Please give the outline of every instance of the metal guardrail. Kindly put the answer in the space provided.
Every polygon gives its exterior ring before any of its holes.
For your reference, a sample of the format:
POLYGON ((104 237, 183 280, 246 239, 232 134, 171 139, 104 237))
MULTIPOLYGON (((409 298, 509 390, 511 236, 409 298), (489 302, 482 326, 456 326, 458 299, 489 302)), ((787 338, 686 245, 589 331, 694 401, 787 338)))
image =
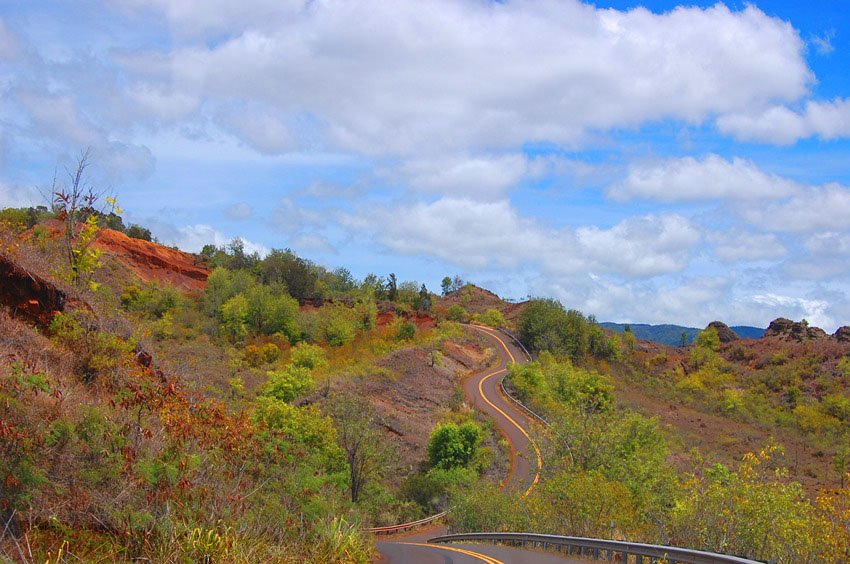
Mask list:
MULTIPOLYGON (((542 424, 546 427, 551 427, 550 423, 543 417, 535 412, 523 403, 511 393, 507 389, 504 384, 504 378, 500 382, 500 388, 504 395, 514 404, 525 413, 542 424)), ((498 328, 499 331, 507 336, 520 347, 529 361, 533 360, 532 355, 515 335, 503 328, 498 328)))
POLYGON ((536 413, 524 404, 512 394, 508 391, 504 384, 504 379, 500 381, 500 388, 504 395, 514 404, 529 416, 537 420, 546 427, 551 427, 550 423, 543 417, 536 413))
POLYGON ((648 564, 662 561, 668 564, 758 564, 754 560, 733 556, 668 546, 589 538, 525 533, 467 533, 440 536, 427 540, 431 543, 479 542, 555 550, 570 555, 575 555, 625 563, 648 564))
POLYGON ((448 511, 443 511, 443 512, 415 521, 402 524, 382 527, 376 527, 364 529, 362 531, 375 534, 391 534, 406 531, 421 526, 430 524, 447 515, 448 511))
POLYGON ((507 336, 519 346, 526 356, 528 361, 532 361, 533 357, 531 354, 517 336, 507 330, 503 328, 497 328, 497 330, 507 336))

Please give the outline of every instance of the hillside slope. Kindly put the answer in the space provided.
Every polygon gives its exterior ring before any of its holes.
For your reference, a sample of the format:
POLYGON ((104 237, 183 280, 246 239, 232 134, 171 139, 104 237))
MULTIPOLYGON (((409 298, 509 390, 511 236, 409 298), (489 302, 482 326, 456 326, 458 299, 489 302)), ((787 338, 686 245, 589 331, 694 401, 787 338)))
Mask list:
MULTIPOLYGON (((682 333, 686 334, 686 344, 692 344, 699 333, 702 329, 671 324, 652 325, 648 324, 628 324, 608 322, 603 322, 599 324, 606 329, 620 333, 624 332, 626 326, 628 325, 636 338, 672 346, 680 346, 682 333)), ((748 326, 732 326, 731 329, 741 338, 758 339, 764 335, 765 330, 760 328, 748 326)))

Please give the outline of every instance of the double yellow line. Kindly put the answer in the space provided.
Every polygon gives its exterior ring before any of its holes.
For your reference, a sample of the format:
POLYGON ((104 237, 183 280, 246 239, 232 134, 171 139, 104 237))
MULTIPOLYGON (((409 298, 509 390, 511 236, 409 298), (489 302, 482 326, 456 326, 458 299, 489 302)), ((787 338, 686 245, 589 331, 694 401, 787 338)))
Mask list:
MULTIPOLYGON (((507 369, 501 369, 486 376, 479 381, 479 393, 485 402, 507 419, 512 424, 528 439, 535 452, 537 460, 537 470, 533 480, 529 487, 523 494, 523 498, 527 497, 539 482, 540 473, 542 470, 542 457, 538 446, 525 429, 510 416, 488 399, 484 393, 483 386, 485 381, 492 377, 505 373, 507 369)), ((516 359, 499 335, 489 330, 477 325, 472 326, 496 339, 501 345, 510 358, 512 363, 516 363, 516 359)))
POLYGON ((418 546, 430 548, 436 548, 468 555, 478 559, 489 564, 504 564, 503 562, 492 557, 461 548, 447 546, 436 544, 431 544, 408 542, 399 542, 394 544, 400 544, 414 546, 418 546))

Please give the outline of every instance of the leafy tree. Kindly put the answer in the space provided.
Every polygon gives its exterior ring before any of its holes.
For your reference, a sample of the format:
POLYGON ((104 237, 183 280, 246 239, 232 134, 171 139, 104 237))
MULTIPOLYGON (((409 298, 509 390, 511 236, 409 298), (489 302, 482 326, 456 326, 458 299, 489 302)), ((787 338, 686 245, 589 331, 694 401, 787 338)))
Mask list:
POLYGON ((566 311, 560 303, 552 299, 539 299, 531 301, 519 316, 518 321, 520 340, 528 347, 535 352, 547 350, 559 356, 564 356, 576 361, 582 358, 589 350, 589 323, 580 312, 573 310, 566 311))
POLYGON ((431 307, 431 295, 426 286, 422 283, 419 293, 418 309, 422 311, 430 311, 431 307))
POLYGON ((452 290, 452 277, 447 276, 442 279, 441 283, 441 287, 442 295, 445 296, 449 294, 452 290))
POLYGON ((717 331, 715 327, 711 326, 700 332, 695 341, 695 345, 709 350, 715 352, 719 350, 721 342, 717 331))
POLYGON ((375 328, 377 321, 377 306, 374 300, 370 298, 365 298, 367 299, 358 300, 353 307, 353 315, 358 329, 367 331, 375 328))
POLYGON ((398 294, 398 288, 396 275, 394 273, 390 273, 388 278, 387 289, 387 299, 391 301, 396 301, 398 294))
POLYGON ((429 462, 433 467, 446 469, 458 467, 466 467, 474 458, 482 438, 481 428, 473 422, 466 422, 460 425, 449 422, 437 426, 432 432, 428 445, 429 462))
POLYGON ((85 272, 80 270, 79 261, 89 261, 90 257, 86 252, 96 236, 98 225, 96 216, 88 226, 85 239, 82 243, 78 242, 78 226, 89 218, 104 194, 98 191, 89 183, 87 170, 90 166, 91 149, 81 151, 74 169, 65 168, 68 179, 64 184, 60 185, 55 174, 49 195, 54 212, 64 223, 63 248, 73 283, 80 283, 79 275, 85 272))
POLYGON ((383 277, 379 277, 372 273, 371 273, 364 277, 361 287, 362 291, 367 295, 379 300, 386 298, 387 288, 386 282, 383 277))
POLYGON ((345 268, 341 267, 336 269, 332 273, 328 273, 325 277, 327 281, 327 290, 333 295, 340 295, 352 292, 356 287, 356 282, 350 271, 345 268))
POLYGON ((291 339, 296 336, 296 322, 299 310, 297 301, 286 293, 282 286, 255 285, 245 292, 245 296, 248 302, 248 323, 256 333, 265 334, 282 333, 291 339))
POLYGON ((284 250, 274 249, 262 261, 259 268, 262 281, 267 284, 280 283, 285 285, 290 295, 300 302, 310 298, 319 297, 317 289, 318 283, 318 276, 316 267, 310 262, 297 256, 294 252, 289 249, 284 250))
POLYGON ((706 473, 704 477, 694 475, 685 485, 684 497, 676 504, 671 532, 677 543, 700 549, 741 555, 758 560, 784 563, 801 562, 838 562, 842 557, 830 552, 834 544, 828 537, 832 529, 818 519, 815 507, 806 499, 801 484, 786 480, 787 471, 773 461, 782 451, 772 446, 745 456, 736 473, 722 467, 706 473))
POLYGON ((405 281, 397 285, 395 301, 400 304, 406 304, 416 309, 420 309, 420 305, 419 301, 420 297, 420 287, 418 283, 413 281, 405 281))
POLYGON ((252 269, 260 260, 259 256, 256 252, 251 254, 246 254, 243 239, 236 237, 227 246, 227 267, 232 270, 252 269))
POLYGON ((220 315, 223 304, 236 295, 245 293, 257 284, 256 278, 249 272, 243 270, 230 272, 226 267, 218 267, 214 268, 207 280, 207 284, 203 300, 203 310, 210 317, 220 315))
POLYGON ((323 329, 325 340, 333 346, 341 346, 351 342, 354 338, 356 333, 350 310, 342 306, 333 306, 324 310, 323 329))
POLYGON ((533 397, 539 402, 544 401, 548 395, 548 390, 540 363, 538 362, 531 362, 526 364, 511 364, 509 368, 509 374, 507 379, 513 387, 520 400, 527 401, 533 397))
POLYGON ((635 502, 631 493, 621 484, 608 478, 600 470, 586 471, 565 470, 542 482, 534 491, 531 503, 537 523, 533 530, 584 537, 610 537, 612 523, 622 532, 630 532, 635 531, 640 520, 635 502))
POLYGON ((243 294, 238 294, 225 302, 221 308, 221 315, 222 327, 228 336, 232 339, 236 341, 243 339, 248 335, 248 324, 250 312, 250 304, 247 298, 243 294))
POLYGON ((146 241, 152 241, 152 235, 150 230, 136 224, 131 224, 126 230, 125 232, 129 237, 146 241))
POLYGON ((140 312, 151 318, 160 319, 168 312, 176 307, 181 301, 181 296, 176 289, 168 285, 163 286, 153 283, 140 288, 134 285, 126 287, 120 297, 121 303, 127 310, 140 312))
POLYGON ((0 210, 0 227, 20 233, 33 226, 29 224, 30 216, 26 208, 8 208, 0 210))
POLYGON ((96 286, 92 285, 91 278, 93 274, 101 265, 100 258, 103 251, 93 248, 93 244, 100 229, 96 216, 92 215, 83 223, 72 250, 72 280, 78 285, 82 285, 87 282, 92 289, 96 289, 96 286))

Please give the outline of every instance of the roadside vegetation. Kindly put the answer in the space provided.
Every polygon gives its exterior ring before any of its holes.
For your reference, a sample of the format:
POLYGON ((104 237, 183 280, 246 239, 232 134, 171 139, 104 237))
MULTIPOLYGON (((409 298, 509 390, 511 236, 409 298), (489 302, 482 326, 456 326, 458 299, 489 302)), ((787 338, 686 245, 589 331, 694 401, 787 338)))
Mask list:
MULTIPOLYGON (((772 413, 777 430, 790 426, 810 435, 817 445, 846 437, 842 419, 834 415, 836 406, 847 399, 844 376, 824 373, 820 362, 784 360, 798 368, 777 371, 775 366, 743 371, 721 356, 721 344, 713 327, 702 333, 687 357, 687 374, 664 378, 628 340, 598 334, 591 320, 548 300, 531 303, 518 318, 520 338, 536 353, 536 360, 526 366, 513 366, 507 379, 514 395, 552 424, 537 436, 544 458, 542 481, 527 499, 493 488, 475 490, 460 497, 452 514, 452 526, 459 531, 512 530, 654 542, 740 555, 773 562, 846 562, 850 545, 848 518, 850 492, 843 481, 810 495, 790 474, 791 461, 777 442, 769 442, 730 465, 712 461, 695 448, 685 454, 684 464, 673 467, 668 435, 656 420, 624 407, 615 398, 618 376, 626 372, 631 379, 651 378, 674 398, 732 415, 728 402, 730 386, 756 374, 755 382, 735 394, 741 414, 760 407, 772 413), (820 381, 821 398, 797 391, 797 405, 808 406, 817 421, 830 421, 818 428, 800 425, 799 408, 788 403, 779 390, 764 387, 764 379, 785 375, 785 390, 797 390, 807 381, 820 381)), ((826 363, 840 371, 849 357, 841 356, 826 363)), ((724 353, 739 357, 742 344, 725 348, 724 353)), ((841 442, 835 459, 843 462, 841 442)), ((747 417, 762 420, 752 412, 747 417)))

